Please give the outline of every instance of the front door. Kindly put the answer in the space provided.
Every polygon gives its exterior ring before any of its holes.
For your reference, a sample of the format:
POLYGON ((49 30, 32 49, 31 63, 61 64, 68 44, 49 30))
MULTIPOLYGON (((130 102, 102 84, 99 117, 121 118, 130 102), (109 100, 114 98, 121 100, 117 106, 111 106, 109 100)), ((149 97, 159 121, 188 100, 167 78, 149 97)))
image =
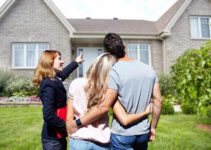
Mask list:
POLYGON ((80 47, 82 48, 78 48, 77 51, 77 55, 79 55, 81 51, 83 54, 83 58, 85 61, 81 64, 79 66, 77 75, 78 77, 82 77, 86 76, 86 73, 88 69, 92 63, 94 59, 98 56, 103 53, 103 48, 97 47, 80 47))

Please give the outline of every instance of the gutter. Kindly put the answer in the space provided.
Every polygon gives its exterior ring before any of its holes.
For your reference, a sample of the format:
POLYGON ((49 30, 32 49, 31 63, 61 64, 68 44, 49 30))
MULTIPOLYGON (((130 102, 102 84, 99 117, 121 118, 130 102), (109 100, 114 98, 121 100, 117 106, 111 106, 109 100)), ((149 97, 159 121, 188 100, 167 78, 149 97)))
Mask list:
POLYGON ((166 38, 170 35, 168 34, 162 34, 157 37, 162 41, 162 49, 163 63, 163 73, 166 74, 167 74, 167 67, 166 52, 166 38))

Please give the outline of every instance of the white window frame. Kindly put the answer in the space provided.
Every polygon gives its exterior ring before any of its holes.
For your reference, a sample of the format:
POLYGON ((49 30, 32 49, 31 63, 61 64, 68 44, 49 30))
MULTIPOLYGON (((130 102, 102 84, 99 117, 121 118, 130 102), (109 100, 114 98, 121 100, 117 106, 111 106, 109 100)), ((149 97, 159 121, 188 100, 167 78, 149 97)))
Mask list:
POLYGON ((49 49, 49 43, 45 42, 42 43, 12 43, 12 69, 35 69, 36 67, 36 65, 32 67, 30 66, 29 68, 27 65, 27 45, 30 44, 36 44, 35 56, 36 64, 38 63, 38 58, 39 60, 38 55, 39 51, 38 46, 40 44, 47 44, 48 47, 46 48, 49 49), (15 47, 14 49, 15 44, 23 44, 24 46, 24 58, 23 62, 24 60, 24 65, 22 66, 15 66, 15 47))
POLYGON ((129 51, 128 47, 129 47, 130 44, 136 45, 137 47, 137 52, 136 50, 137 54, 137 58, 140 62, 140 45, 146 45, 148 48, 148 58, 149 62, 147 63, 150 63, 146 65, 152 66, 151 57, 151 48, 150 44, 146 44, 132 43, 128 43, 127 46, 127 51, 129 51))
POLYGON ((205 16, 190 16, 189 20, 190 28, 190 33, 191 39, 200 39, 204 40, 211 39, 211 17, 206 16, 208 17, 205 16), (207 19, 208 18, 209 20, 209 30, 210 34, 208 38, 206 38, 202 37, 201 30, 202 32, 201 25, 201 18, 206 18, 207 19), (195 37, 197 38, 193 37, 192 38, 191 27, 191 18, 196 18, 197 20, 198 25, 199 37, 195 37))

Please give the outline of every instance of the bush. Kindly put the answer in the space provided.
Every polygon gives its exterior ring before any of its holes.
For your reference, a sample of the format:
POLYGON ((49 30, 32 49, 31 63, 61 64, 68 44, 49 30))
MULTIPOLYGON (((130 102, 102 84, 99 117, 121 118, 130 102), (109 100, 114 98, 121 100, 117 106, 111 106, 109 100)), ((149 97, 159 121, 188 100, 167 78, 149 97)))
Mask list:
POLYGON ((9 73, 4 71, 0 70, 0 96, 4 96, 4 90, 6 85, 7 79, 8 81, 11 76, 9 73))
POLYGON ((207 117, 211 118, 211 105, 207 106, 203 106, 200 108, 200 112, 199 112, 201 116, 209 116, 207 117))
POLYGON ((171 75, 170 74, 166 75, 162 74, 160 75, 159 76, 159 83, 162 96, 174 95, 174 83, 171 75))
POLYGON ((197 105, 190 104, 189 102, 183 102, 181 106, 182 112, 186 114, 196 114, 197 112, 197 105))
POLYGON ((211 91, 210 87, 211 79, 211 41, 209 41, 203 45, 200 50, 194 49, 186 51, 183 55, 178 58, 173 66, 171 71, 175 86, 177 95, 176 95, 178 99, 182 100, 182 108, 183 112, 188 114, 197 113, 200 109, 200 107, 205 106, 211 105, 211 91))
POLYGON ((210 119, 211 118, 211 105, 207 107, 207 115, 210 119))
POLYGON ((7 96, 11 96, 22 97, 28 96, 37 95, 38 91, 38 88, 36 87, 32 84, 32 80, 28 78, 18 77, 19 76, 15 76, 11 78, 6 82, 6 84, 5 91, 7 96))
POLYGON ((163 102, 161 112, 161 114, 167 114, 171 115, 174 114, 174 109, 173 105, 174 101, 174 97, 170 96, 166 97, 163 97, 163 102))

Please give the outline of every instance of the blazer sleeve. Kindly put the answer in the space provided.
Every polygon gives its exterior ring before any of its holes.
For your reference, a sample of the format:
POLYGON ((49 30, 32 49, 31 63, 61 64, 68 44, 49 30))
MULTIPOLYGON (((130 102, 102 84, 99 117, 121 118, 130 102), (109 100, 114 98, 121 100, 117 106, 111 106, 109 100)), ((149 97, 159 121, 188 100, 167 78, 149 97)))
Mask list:
POLYGON ((78 67, 78 63, 75 61, 73 61, 63 69, 64 70, 56 74, 58 75, 55 75, 63 80, 61 81, 63 81, 78 67))
POLYGON ((66 133, 66 126, 65 121, 56 116, 55 111, 56 105, 55 94, 53 86, 53 84, 48 81, 47 81, 43 83, 41 91, 41 97, 43 104, 43 119, 50 125, 56 128, 59 128, 62 132, 66 133))

